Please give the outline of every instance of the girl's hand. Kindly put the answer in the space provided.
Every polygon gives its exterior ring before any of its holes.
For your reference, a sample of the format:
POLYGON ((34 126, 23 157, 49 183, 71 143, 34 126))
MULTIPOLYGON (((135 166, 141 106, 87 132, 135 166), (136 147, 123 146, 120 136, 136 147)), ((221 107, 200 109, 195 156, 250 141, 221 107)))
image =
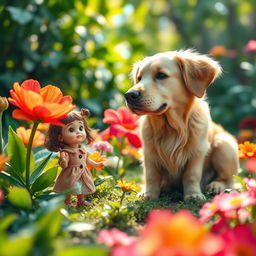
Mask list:
POLYGON ((106 165, 102 162, 96 163, 96 166, 94 167, 102 168, 106 165))

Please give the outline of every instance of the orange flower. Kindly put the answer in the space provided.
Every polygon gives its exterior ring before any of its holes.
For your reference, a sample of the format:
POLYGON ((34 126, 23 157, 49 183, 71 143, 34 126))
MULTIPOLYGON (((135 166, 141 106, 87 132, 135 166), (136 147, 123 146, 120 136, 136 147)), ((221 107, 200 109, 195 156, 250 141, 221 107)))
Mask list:
POLYGON ((239 132, 238 137, 241 142, 245 142, 244 141, 249 139, 253 137, 253 130, 247 129, 243 129, 239 130, 239 132))
MULTIPOLYGON (((99 152, 95 151, 97 152, 94 152, 89 155, 89 159, 93 160, 94 162, 99 163, 104 162, 102 163, 106 162, 106 159, 104 155, 100 155, 99 152)), ((102 168, 103 167, 95 167, 96 170, 100 171, 102 168)), ((88 168, 92 168, 93 167, 88 164, 88 168)))
POLYGON ((126 181, 120 180, 117 181, 117 186, 121 188, 124 192, 131 191, 135 191, 136 193, 136 189, 139 187, 134 184, 126 181))
POLYGON ((30 79, 25 81, 20 85, 16 82, 13 86, 13 90, 10 90, 11 97, 8 98, 9 102, 19 108, 14 110, 12 114, 14 118, 18 119, 27 120, 33 121, 38 120, 42 122, 55 124, 58 125, 63 125, 59 120, 66 117, 67 114, 75 108, 75 105, 72 105, 72 98, 69 96, 64 96, 58 87, 50 85, 48 85, 42 88, 41 87, 38 81, 30 79))
POLYGON ((216 255, 221 250, 223 245, 221 239, 209 233, 200 222, 197 218, 192 215, 189 211, 183 210, 173 214, 167 210, 154 210, 150 212, 147 224, 140 232, 140 239, 137 246, 138 254, 136 255, 147 256, 160 255, 157 253, 161 251, 161 255, 216 255))
POLYGON ((44 132, 48 130, 49 126, 49 124, 47 123, 40 123, 37 128, 37 130, 44 132))
MULTIPOLYGON (((16 132, 19 137, 25 145, 27 145, 29 141, 30 136, 32 129, 25 129, 24 127, 20 127, 16 129, 16 132)), ((36 131, 35 134, 33 141, 32 148, 40 146, 44 144, 45 136, 44 134, 39 131, 36 131)))
POLYGON ((122 150, 122 154, 126 155, 130 155, 135 158, 135 159, 140 160, 142 159, 142 155, 138 149, 130 145, 128 145, 123 149, 122 150))
POLYGON ((212 47, 209 52, 212 56, 225 56, 227 55, 227 51, 225 47, 220 45, 218 45, 213 47, 212 47))
POLYGON ((0 154, 0 171, 6 170, 5 169, 5 163, 10 160, 10 157, 5 156, 5 154, 0 154))
POLYGON ((250 158, 256 156, 256 144, 252 143, 248 141, 246 141, 242 144, 239 144, 239 158, 241 159, 246 158, 250 158))

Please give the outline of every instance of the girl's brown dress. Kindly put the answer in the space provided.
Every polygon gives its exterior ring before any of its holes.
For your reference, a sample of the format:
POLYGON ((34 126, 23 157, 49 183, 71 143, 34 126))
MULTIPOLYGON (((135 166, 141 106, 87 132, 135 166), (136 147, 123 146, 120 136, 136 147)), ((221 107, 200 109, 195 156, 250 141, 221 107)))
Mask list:
MULTIPOLYGON (((59 152, 66 152, 68 155, 68 165, 65 169, 64 167, 57 179, 53 190, 58 193, 63 191, 72 189, 72 194, 85 194, 85 195, 94 193, 96 189, 94 183, 93 177, 91 173, 88 169, 86 163, 88 155, 87 151, 83 145, 79 145, 79 148, 74 148, 66 146, 59 152)), ((60 158, 59 161, 61 167, 63 159, 60 158)))

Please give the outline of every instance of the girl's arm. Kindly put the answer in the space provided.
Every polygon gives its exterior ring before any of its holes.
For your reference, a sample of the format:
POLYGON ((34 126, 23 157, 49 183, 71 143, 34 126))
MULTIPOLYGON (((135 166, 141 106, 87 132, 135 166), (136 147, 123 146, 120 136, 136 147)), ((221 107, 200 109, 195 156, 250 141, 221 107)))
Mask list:
POLYGON ((63 169, 67 167, 69 162, 69 154, 66 152, 62 152, 60 153, 59 164, 63 169))

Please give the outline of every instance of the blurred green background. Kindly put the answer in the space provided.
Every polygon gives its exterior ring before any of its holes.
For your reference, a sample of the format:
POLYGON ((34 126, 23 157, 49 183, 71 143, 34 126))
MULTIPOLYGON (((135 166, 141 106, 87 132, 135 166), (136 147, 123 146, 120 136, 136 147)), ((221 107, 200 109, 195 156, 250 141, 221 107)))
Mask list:
MULTIPOLYGON (((42 85, 51 84, 59 86, 65 94, 71 95, 78 106, 89 108, 95 118, 95 125, 101 128, 103 112, 106 108, 117 108, 124 103, 123 93, 131 86, 129 75, 133 63, 145 56, 164 51, 193 48, 202 53, 212 53, 213 57, 220 62, 224 71, 222 78, 217 80, 208 90, 208 96, 212 112, 213 119, 235 134, 237 133, 239 122, 246 117, 256 115, 256 68, 255 63, 256 51, 245 52, 244 48, 249 40, 256 40, 256 0, 208 0, 96 0, 1 0, 0 5, 0 96, 8 96, 14 82, 21 82, 26 79, 31 78, 38 80, 42 85)), ((11 107, 4 120, 4 125, 12 124, 16 125, 10 117, 11 107)))

